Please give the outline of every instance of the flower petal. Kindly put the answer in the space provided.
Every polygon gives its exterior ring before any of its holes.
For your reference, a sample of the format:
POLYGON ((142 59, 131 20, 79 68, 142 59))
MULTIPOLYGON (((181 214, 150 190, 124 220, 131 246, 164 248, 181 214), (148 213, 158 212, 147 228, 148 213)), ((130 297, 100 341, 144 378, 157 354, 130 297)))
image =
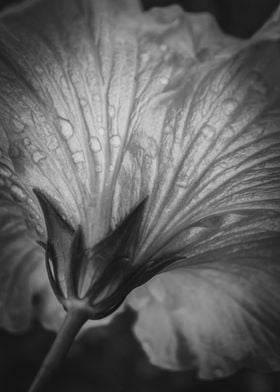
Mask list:
POLYGON ((147 215, 146 235, 143 240, 142 256, 159 264, 167 255, 178 260, 169 270, 133 292, 127 301, 140 313, 134 329, 153 364, 172 369, 185 369, 195 365, 201 378, 209 379, 228 375, 242 366, 253 366, 258 368, 280 370, 280 337, 279 333, 280 285, 280 116, 279 108, 280 98, 279 81, 280 77, 279 32, 274 25, 255 37, 228 60, 215 63, 208 62, 206 70, 201 72, 201 79, 192 79, 188 84, 191 94, 185 85, 181 95, 182 103, 181 118, 171 116, 170 130, 166 127, 164 143, 169 147, 169 153, 163 147, 157 176, 159 180, 150 199, 150 209, 147 215))
MULTIPOLYGON (((208 68, 202 79, 188 87, 193 89, 190 96, 186 85, 182 92, 186 96, 182 101, 182 106, 176 115, 169 117, 173 125, 163 125, 164 133, 157 168, 156 179, 152 194, 149 199, 149 206, 141 250, 143 258, 160 258, 160 254, 193 252, 202 245, 202 239, 206 238, 209 242, 216 236, 226 238, 222 226, 225 220, 231 220, 231 214, 261 215, 266 211, 279 211, 279 156, 280 152, 279 115, 279 88, 277 82, 280 76, 280 58, 278 54, 278 42, 259 42, 241 51, 230 59, 208 68)), ((228 241, 234 240, 229 233, 228 241)), ((252 227, 252 233, 257 229, 252 227)), ((242 235, 240 230, 236 235, 242 235)))
MULTIPOLYGON (((37 186, 56 201, 61 213, 66 213, 74 226, 82 222, 90 247, 101 240, 132 208, 149 195, 144 223, 139 235, 137 262, 158 264, 168 255, 180 256, 175 266, 187 268, 183 273, 169 272, 151 282, 152 294, 160 281, 167 295, 156 310, 153 306, 162 300, 152 298, 146 307, 140 308, 136 290, 134 305, 141 312, 136 332, 142 340, 148 335, 162 344, 147 350, 155 363, 174 368, 189 366, 193 359, 200 369, 200 376, 205 378, 228 373, 245 361, 259 356, 261 361, 275 369, 278 360, 276 331, 279 297, 278 292, 279 188, 279 64, 278 35, 273 27, 273 42, 267 30, 250 41, 242 41, 222 35, 210 17, 185 15, 178 6, 141 15, 134 2, 69 0, 35 2, 28 8, 2 17, 0 25, 0 70, 1 166, 4 171, 8 169, 15 179, 3 189, 11 194, 12 185, 18 185, 25 189, 27 199, 22 208, 25 214, 30 210, 34 216, 27 232, 33 247, 35 238, 46 238, 44 226, 35 234, 35 228, 43 219, 31 189, 37 186), (152 329, 155 314, 161 322, 156 335, 152 329), (178 336, 185 345, 176 351, 178 336), (173 297, 175 303, 171 307, 166 304, 173 297), (201 27, 207 23, 207 32, 201 27), (238 339, 237 347, 231 342, 238 339)), ((22 246, 22 238, 9 236, 6 248, 16 245, 22 246)), ((18 253, 11 258, 21 266, 25 259, 18 253)), ((6 318, 7 307, 3 307, 2 317, 6 318)), ((3 258, 5 268, 8 260, 3 258)))
MULTIPOLYGON (((13 236, 3 227, 3 248, 22 249, 22 253, 9 253, 10 261, 1 256, 1 267, 4 273, 9 264, 9 276, 12 280, 14 275, 13 265, 28 269, 33 259, 38 261, 38 266, 34 268, 38 281, 37 291, 41 288, 44 292, 47 282, 39 279, 43 257, 42 249, 36 244, 36 240, 46 241, 46 230, 42 214, 32 188, 39 188, 54 200, 61 214, 67 216, 74 227, 82 221, 89 245, 94 245, 152 190, 162 127, 160 126, 165 110, 162 104, 158 112, 153 111, 160 99, 175 91, 186 71, 185 61, 195 64, 192 37, 186 42, 185 33, 195 26, 201 50, 209 45, 198 23, 190 18, 185 28, 185 14, 177 7, 172 7, 162 13, 158 10, 144 16, 140 11, 136 1, 47 0, 30 2, 1 15, 0 26, 0 160, 4 191, 12 201, 8 210, 18 210, 25 229, 13 236), (22 256, 30 251, 28 261, 22 256)), ((18 304, 17 311, 24 312, 25 306, 28 321, 31 314, 31 292, 36 280, 30 285, 24 274, 18 274, 15 285, 22 279, 26 283, 21 300, 27 305, 21 306, 21 301, 15 301, 9 290, 10 301, 18 304)), ((217 40, 213 40, 213 48, 228 47, 235 39, 220 40, 221 34, 212 19, 203 17, 216 32, 217 40)), ((12 328, 22 328, 27 322, 16 322, 12 328)), ((3 305, 2 320, 11 309, 3 305)), ((16 227, 17 217, 10 216, 9 222, 16 227)), ((0 196, 1 206, 5 204, 5 197, 0 196)), ((9 327, 11 322, 2 321, 2 325, 9 327)), ((56 303, 49 308, 56 308, 56 303)))
POLYGON ((243 250, 227 255, 208 253, 204 264, 187 267, 161 274, 145 285, 135 290, 129 297, 129 302, 139 314, 135 327, 135 332, 153 364, 170 369, 181 370, 196 367, 200 378, 208 379, 227 376, 243 366, 265 369, 280 370, 280 352, 279 315, 280 293, 279 288, 280 270, 279 261, 280 255, 279 238, 274 242, 261 243, 251 255, 243 250), (267 251, 262 250, 267 246, 267 251))
MULTIPOLYGON (((137 6, 137 2, 85 1, 50 1, 46 0, 17 7, 1 15, 0 25, 0 180, 2 185, 0 198, 1 208, 1 271, 3 275, 0 294, 1 312, 0 325, 12 330, 21 330, 28 326, 33 313, 48 327, 56 326, 61 321, 61 308, 51 292, 43 266, 43 251, 36 241, 46 241, 46 229, 40 208, 32 189, 38 187, 55 200, 62 215, 66 215, 74 226, 83 219, 88 237, 94 243, 110 227, 111 217, 104 192, 111 187, 105 181, 104 172, 99 173, 100 165, 99 158, 103 165, 105 157, 104 153, 98 155, 101 138, 105 146, 109 139, 104 127, 110 128, 107 122, 108 112, 112 113, 112 108, 107 110, 108 88, 112 63, 112 53, 116 52, 115 41, 111 39, 115 35, 116 21, 122 26, 122 13, 133 13, 137 6), (39 297, 40 301, 33 310, 31 301, 39 297)), ((125 63, 130 61, 130 53, 126 49, 125 63)), ((112 140, 115 149, 118 137, 112 140)))
MULTIPOLYGON (((179 7, 172 7, 162 11, 158 9, 146 14, 141 13, 136 1, 58 0, 43 0, 3 15, 0 24, 1 37, 0 41, 1 121, 9 150, 19 152, 13 159, 14 169, 28 188, 36 187, 42 189, 71 221, 72 226, 82 223, 88 245, 93 245, 104 237, 111 226, 115 226, 131 210, 152 191, 157 178, 156 169, 162 157, 159 153, 163 136, 164 124, 174 109, 171 102, 184 100, 181 83, 187 88, 191 78, 195 79, 194 84, 201 78, 205 68, 205 59, 228 58, 240 41, 232 38, 224 38, 213 19, 207 16, 201 17, 209 30, 211 39, 207 39, 196 16, 186 16, 179 7), (198 64, 201 70, 195 77, 198 64), (187 71, 190 75, 184 82, 187 71)), ((180 107, 175 112, 179 115, 180 107)))

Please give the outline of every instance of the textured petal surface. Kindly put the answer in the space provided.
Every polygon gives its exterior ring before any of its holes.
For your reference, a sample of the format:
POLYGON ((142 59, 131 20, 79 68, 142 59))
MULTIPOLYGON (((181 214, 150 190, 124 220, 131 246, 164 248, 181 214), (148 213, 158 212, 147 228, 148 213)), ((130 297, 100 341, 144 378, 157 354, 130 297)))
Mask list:
MULTIPOLYGON (((176 370, 196 366, 200 377, 208 379, 226 376, 242 366, 251 366, 264 369, 280 369, 280 342, 279 325, 280 293, 279 289, 280 267, 280 134, 279 41, 275 41, 279 25, 270 21, 252 41, 252 45, 245 47, 231 58, 217 65, 195 84, 193 93, 185 102, 185 116, 177 149, 171 164, 173 172, 168 184, 168 169, 165 170, 163 187, 168 186, 164 191, 155 192, 154 205, 154 214, 164 208, 167 213, 153 225, 146 235, 151 244, 147 249, 161 249, 150 254, 151 258, 159 259, 166 254, 175 254, 182 257, 169 271, 158 276, 144 286, 137 289, 129 296, 130 303, 139 313, 135 329, 136 334, 142 342, 144 349, 154 364, 176 370)), ((169 134, 169 140, 180 129, 177 122, 174 131, 169 134)))
MULTIPOLYGON (((196 64, 194 48, 197 44, 191 31, 195 29, 199 47, 202 52, 209 45, 197 16, 189 20, 178 7, 172 7, 165 12, 158 10, 144 16, 133 1, 51 1, 30 1, 28 6, 22 6, 2 15, 0 23, 0 157, 1 171, 1 245, 9 256, 9 263, 6 257, 1 257, 1 289, 9 299, 11 304, 16 304, 26 321, 7 321, 6 315, 13 309, 1 295, 1 325, 15 329, 25 328, 31 315, 32 286, 27 277, 31 274, 22 272, 37 264, 38 270, 35 275, 41 274, 44 255, 36 240, 46 241, 46 230, 43 217, 37 200, 32 191, 33 187, 39 188, 57 203, 58 208, 74 227, 78 223, 82 223, 89 245, 93 245, 129 211, 151 192, 155 184, 158 163, 161 159, 159 152, 163 134, 163 124, 167 108, 189 68, 196 64), (24 287, 20 302, 16 299, 15 288, 24 287), (6 219, 14 231, 14 236, 5 227, 6 219), (9 199, 9 208, 5 207, 9 199), (22 252, 16 252, 19 246, 22 252)), ((220 46, 227 47, 236 43, 233 39, 222 40, 222 35, 211 18, 202 15, 203 22, 213 28, 213 52, 207 54, 211 58, 220 46)), ((183 103, 179 92, 178 101, 183 103)), ((40 281, 45 281, 45 273, 40 281)))
MULTIPOLYGON (((88 213, 85 208, 94 210, 94 217, 97 212, 104 213, 100 206, 101 195, 88 199, 93 189, 92 183, 96 184, 95 195, 106 185, 103 176, 96 180, 100 167, 95 159, 101 139, 95 138, 98 134, 109 142, 104 126, 107 120, 107 111, 103 100, 107 100, 105 90, 103 96, 98 86, 101 82, 101 65, 92 46, 103 45, 104 71, 109 72, 110 50, 106 55, 107 47, 100 35, 109 42, 108 34, 103 34, 105 19, 109 17, 105 12, 107 4, 93 11, 93 2, 65 1, 35 2, 29 7, 21 7, 2 16, 0 26, 0 167, 1 193, 0 199, 1 245, 1 264, 0 325, 12 330, 21 330, 27 327, 34 311, 48 328, 59 324, 63 312, 51 292, 43 266, 44 253, 35 240, 46 240, 46 232, 38 203, 31 189, 36 186, 52 196, 74 224, 88 213), (100 24, 95 22, 95 13, 100 20, 100 24), (93 35, 92 25, 96 25, 96 31, 93 35)), ((95 226, 102 234, 109 221, 102 228, 98 221, 104 221, 97 216, 95 226)))
MULTIPOLYGON (((45 275, 41 275, 43 252, 35 240, 46 240, 44 220, 32 188, 39 188, 57 203, 57 207, 73 227, 82 224, 88 247, 96 244, 138 204, 148 196, 143 223, 140 229, 135 262, 152 269, 171 258, 178 260, 172 268, 132 294, 129 301, 140 313, 135 330, 154 363, 174 369, 197 365, 201 377, 208 378, 228 374, 244 363, 276 368, 279 362, 277 332, 279 308, 280 175, 279 90, 280 64, 277 15, 249 42, 224 36, 210 16, 186 14, 176 6, 143 14, 134 1, 44 0, 2 16, 0 24, 0 56, 1 234, 1 266, 0 325, 17 330, 27 324, 32 313, 31 300, 33 294, 46 290, 45 275)), ((55 324, 58 307, 48 300, 50 291, 45 291, 46 304, 35 313, 50 325, 55 324)))

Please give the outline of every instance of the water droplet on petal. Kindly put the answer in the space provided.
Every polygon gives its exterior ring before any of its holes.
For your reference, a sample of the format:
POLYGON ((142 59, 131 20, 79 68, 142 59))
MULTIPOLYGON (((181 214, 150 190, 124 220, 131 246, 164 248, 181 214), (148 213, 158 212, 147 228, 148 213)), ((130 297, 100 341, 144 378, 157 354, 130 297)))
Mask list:
POLYGON ((99 94, 95 94, 97 95, 94 95, 93 99, 95 100, 93 101, 100 102, 101 100, 100 95, 99 94))
POLYGON ((75 152, 73 155, 72 153, 72 157, 75 163, 85 162, 85 160, 84 153, 82 151, 79 151, 75 152))
POLYGON ((166 134, 173 134, 174 132, 174 128, 169 124, 168 124, 164 127, 163 132, 166 134))
POLYGON ((31 140, 30 139, 26 137, 26 138, 23 139, 23 143, 25 146, 29 146, 31 144, 31 140))
POLYGON ((58 142, 57 138, 53 135, 49 137, 48 142, 48 148, 51 150, 55 150, 58 146, 59 143, 58 142))
POLYGON ((44 69, 39 65, 36 65, 34 68, 36 72, 40 74, 44 73, 44 69))
POLYGON ((67 141, 72 135, 73 135, 74 131, 72 126, 70 122, 64 119, 60 119, 60 123, 61 129, 62 134, 67 141))
POLYGON ((141 61, 145 64, 147 64, 150 59, 150 57, 149 53, 145 52, 144 51, 141 55, 141 61))
POLYGON ((102 149, 99 139, 96 137, 92 137, 90 140, 90 146, 93 152, 96 153, 100 152, 102 149))
POLYGON ((35 227, 36 227, 36 230, 39 235, 40 235, 44 234, 44 230, 42 226, 38 223, 37 223, 35 227))
POLYGON ((32 154, 32 158, 35 164, 36 164, 45 159, 46 158, 46 154, 42 151, 38 151, 40 150, 36 151, 32 154))
POLYGON ((206 140, 211 141, 215 136, 215 128, 209 125, 205 125, 201 130, 201 132, 204 136, 206 140))
POLYGON ((117 148, 118 147, 119 147, 121 143, 121 139, 120 136, 116 135, 115 135, 110 138, 110 142, 112 146, 117 148))
POLYGON ((25 192, 24 192, 22 188, 17 185, 12 185, 11 188, 11 193, 15 200, 21 202, 27 200, 27 196, 25 192))
POLYGON ((234 110, 235 110, 238 105, 238 102, 236 100, 232 99, 225 99, 222 104, 222 108, 225 114, 228 115, 232 114, 234 110))
POLYGON ((12 121, 14 126, 13 128, 14 132, 18 133, 22 133, 23 132, 25 128, 25 124, 24 124, 19 121, 15 119, 13 119, 13 121, 12 121))
POLYGON ((164 77, 162 77, 161 79, 160 77, 160 81, 163 85, 167 85, 169 81, 168 78, 164 77))
POLYGON ((111 105, 109 105, 108 112, 110 117, 114 117, 115 115, 115 107, 111 105))

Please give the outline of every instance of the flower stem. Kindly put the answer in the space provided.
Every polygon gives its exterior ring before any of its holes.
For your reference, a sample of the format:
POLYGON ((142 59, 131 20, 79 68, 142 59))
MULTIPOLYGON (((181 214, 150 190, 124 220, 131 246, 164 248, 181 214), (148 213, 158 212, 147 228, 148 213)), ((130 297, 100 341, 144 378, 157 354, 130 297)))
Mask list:
POLYGON ((47 386, 54 375, 57 369, 63 360, 69 349, 75 337, 81 328, 88 318, 86 313, 81 309, 75 309, 73 310, 69 310, 53 344, 44 361, 39 371, 28 392, 43 392, 47 386))

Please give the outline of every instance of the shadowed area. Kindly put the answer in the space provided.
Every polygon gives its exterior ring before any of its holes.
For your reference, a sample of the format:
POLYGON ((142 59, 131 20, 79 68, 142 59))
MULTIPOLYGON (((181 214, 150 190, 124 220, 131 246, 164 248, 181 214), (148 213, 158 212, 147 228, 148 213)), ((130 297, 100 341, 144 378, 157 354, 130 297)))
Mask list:
MULTIPOLYGON (((156 391, 173 392, 278 392, 280 388, 280 373, 266 374, 247 371, 242 371, 231 377, 221 381, 203 382, 196 379, 194 372, 171 372, 160 369, 150 364, 131 331, 135 316, 131 311, 127 311, 115 318, 111 324, 106 327, 96 328, 87 331, 73 346, 66 361, 47 392, 93 392, 128 392, 132 391, 139 392, 152 392, 156 391)), ((1 390, 8 392, 25 392, 38 369, 38 364, 42 361, 54 338, 55 334, 41 329, 38 325, 34 325, 32 331, 23 335, 13 335, 3 331, 0 332, 0 368, 1 390)))

